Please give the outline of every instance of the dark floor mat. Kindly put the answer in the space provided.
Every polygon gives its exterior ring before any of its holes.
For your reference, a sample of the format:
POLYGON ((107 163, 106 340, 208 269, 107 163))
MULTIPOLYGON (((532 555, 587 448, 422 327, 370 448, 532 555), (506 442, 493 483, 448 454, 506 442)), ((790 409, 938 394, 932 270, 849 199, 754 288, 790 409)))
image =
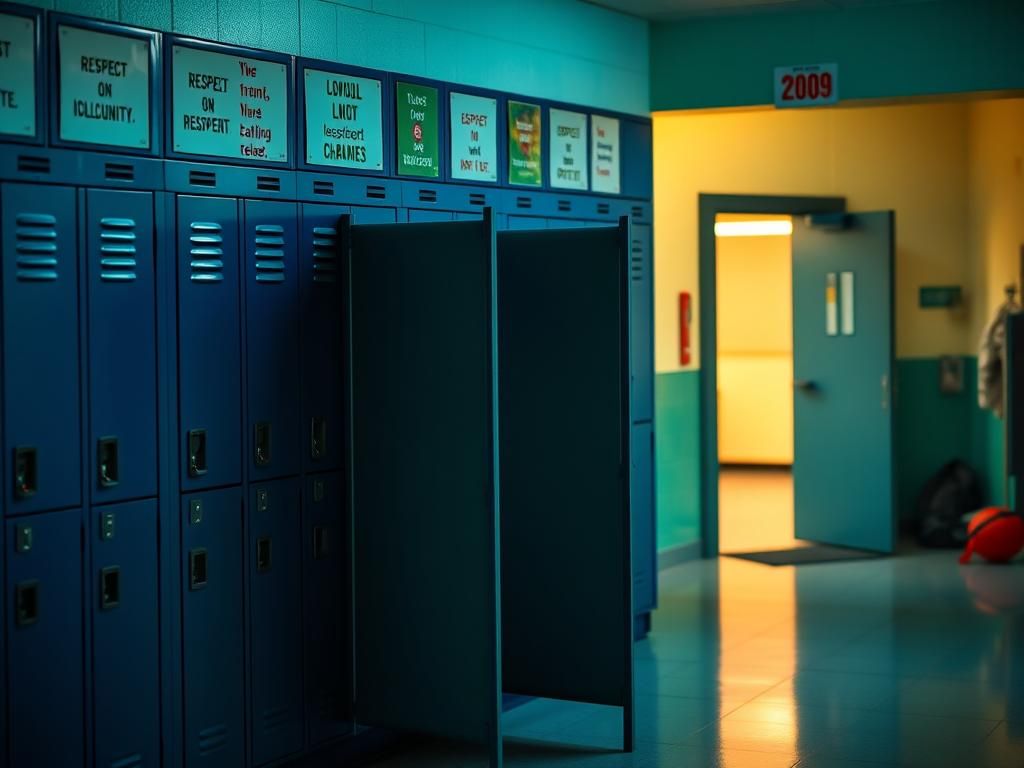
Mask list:
POLYGON ((763 564, 775 566, 817 564, 824 563, 877 558, 883 556, 878 553, 861 550, 836 547, 825 545, 814 545, 812 546, 789 549, 756 552, 734 553, 722 553, 726 556, 749 560, 763 564))

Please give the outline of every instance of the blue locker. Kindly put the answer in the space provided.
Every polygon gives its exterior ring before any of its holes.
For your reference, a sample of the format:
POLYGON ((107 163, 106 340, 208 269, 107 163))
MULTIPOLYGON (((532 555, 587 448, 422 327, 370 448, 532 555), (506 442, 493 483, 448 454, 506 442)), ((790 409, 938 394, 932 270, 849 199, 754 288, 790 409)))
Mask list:
POLYGON ((366 206, 351 206, 351 211, 353 218, 353 223, 358 224, 374 224, 397 223, 397 212, 395 208, 366 206))
POLYGON ((344 415, 343 400, 339 395, 343 389, 343 369, 342 319, 339 309, 342 305, 342 281, 337 226, 339 217, 350 210, 347 206, 304 204, 302 208, 302 226, 300 256, 302 387, 302 445, 303 465, 306 471, 340 468, 344 449, 344 415))
POLYGON ((556 229, 584 228, 591 225, 589 223, 583 220, 575 219, 570 219, 548 218, 547 223, 548 228, 556 229))
POLYGON ((446 221, 453 221, 453 213, 449 211, 417 209, 409 209, 407 212, 407 221, 411 223, 446 221))
POLYGON ((516 215, 508 215, 507 220, 507 230, 524 230, 543 229, 547 228, 547 222, 546 218, 516 215))
POLYGON ((10 551, 7 556, 8 603, 7 608, 8 754, 12 768, 71 768, 85 765, 84 738, 81 559, 81 511, 74 509, 8 521, 6 528, 10 551))
POLYGON ((178 350, 181 471, 182 489, 191 490, 240 483, 242 431, 241 411, 241 330, 239 280, 238 203, 234 199, 179 196, 177 200, 178 278, 178 350))
POLYGON ((300 751, 304 741, 304 716, 302 650, 302 574, 300 496, 300 482, 297 477, 252 485, 249 494, 249 560, 252 703, 252 752, 254 765, 261 765, 300 751))
POLYGON ((306 478, 302 506, 302 541, 304 566, 305 640, 304 654, 307 715, 310 745, 315 745, 352 732, 351 714, 352 708, 351 568, 349 528, 346 521, 341 473, 316 475, 306 478))
POLYGON ((154 204, 152 192, 89 190, 86 197, 88 282, 90 442, 91 501, 95 504, 153 496, 157 493, 157 398, 154 204))
MULTIPOLYGON (((455 220, 460 221, 473 221, 482 219, 482 213, 470 212, 455 212, 455 220)), ((498 229, 504 229, 503 223, 496 222, 498 229)))
POLYGON ((631 495, 632 523, 632 557, 634 577, 634 614, 646 613, 654 609, 656 600, 656 581, 653 476, 653 450, 652 427, 650 423, 633 425, 631 429, 631 495))
POLYGON ((157 504, 155 499, 101 506, 92 510, 92 600, 93 674, 92 707, 94 716, 96 765, 106 768, 134 766, 157 766, 160 762, 160 678, 157 553, 157 504))
POLYGON ((262 479, 297 474, 301 468, 299 322, 298 249, 298 207, 293 202, 245 201, 246 313, 248 423, 246 444, 250 479, 262 479))
POLYGON ((242 495, 239 487, 182 496, 182 578, 183 686, 185 721, 185 768, 218 768, 243 765, 245 752, 244 707, 244 680, 242 495))
POLYGON ((651 421, 653 417, 653 290, 651 235, 651 226, 646 224, 634 224, 631 229, 631 367, 632 374, 631 417, 634 422, 651 421))
POLYGON ((71 188, 36 185, 6 184, 0 190, 2 213, 3 289, 3 345, 5 381, 5 459, 8 463, 7 515, 77 506, 81 498, 78 278, 75 192, 71 188))

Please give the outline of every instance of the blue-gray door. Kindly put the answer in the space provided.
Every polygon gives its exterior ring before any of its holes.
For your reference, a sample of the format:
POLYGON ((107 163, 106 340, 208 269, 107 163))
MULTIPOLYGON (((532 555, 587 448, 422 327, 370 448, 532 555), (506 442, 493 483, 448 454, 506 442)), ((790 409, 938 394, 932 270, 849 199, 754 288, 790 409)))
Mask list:
POLYGON ((795 531, 797 538, 841 546, 891 553, 894 542, 892 427, 894 213, 886 212, 795 218, 793 239, 794 419, 794 459, 795 531))

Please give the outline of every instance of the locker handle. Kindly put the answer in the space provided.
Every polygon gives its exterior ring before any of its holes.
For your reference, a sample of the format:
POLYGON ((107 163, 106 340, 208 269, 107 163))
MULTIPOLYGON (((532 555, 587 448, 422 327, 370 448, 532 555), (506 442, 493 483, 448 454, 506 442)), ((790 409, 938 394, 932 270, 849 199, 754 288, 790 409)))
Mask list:
POLYGON ((34 624, 38 621, 39 607, 38 599, 39 595, 39 582, 35 580, 21 582, 17 584, 15 590, 16 626, 26 626, 34 624))
POLYGON ((256 466, 262 467, 270 464, 271 458, 271 426, 270 422, 257 422, 254 427, 254 459, 256 466))
POLYGON ((257 570, 260 572, 266 572, 270 570, 271 566, 271 539, 268 537, 260 537, 257 541, 257 570))
POLYGON ((191 477, 197 477, 207 474, 207 453, 206 449, 207 437, 205 429, 197 429, 188 431, 188 475, 191 477))
POLYGON ((21 499, 28 498, 34 495, 38 491, 37 462, 37 450, 33 447, 15 447, 14 452, 14 480, 15 484, 14 493, 15 497, 21 499))
POLYGON ((325 560, 329 552, 327 530, 322 526, 315 526, 313 529, 313 552, 314 560, 325 560))
POLYGON ((119 484, 118 437, 101 437, 98 441, 98 460, 97 464, 99 485, 103 488, 115 487, 119 484))
POLYGON ((109 566, 102 569, 100 573, 100 578, 101 610, 109 610, 119 606, 120 598, 120 570, 119 566, 109 566))
POLYGON ((327 427, 327 420, 323 417, 313 417, 311 428, 311 459, 318 460, 322 458, 326 451, 327 427))
POLYGON ((194 548, 189 553, 189 568, 190 590, 198 590, 206 587, 208 578, 208 556, 205 548, 194 548))

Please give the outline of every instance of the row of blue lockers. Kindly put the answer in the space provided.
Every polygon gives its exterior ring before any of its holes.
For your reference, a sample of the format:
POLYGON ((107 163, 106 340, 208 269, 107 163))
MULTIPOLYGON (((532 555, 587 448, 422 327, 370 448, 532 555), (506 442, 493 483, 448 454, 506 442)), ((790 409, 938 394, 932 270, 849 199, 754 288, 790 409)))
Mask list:
POLYGON ((11 84, 10 103, 0 105, 0 130, 4 140, 43 146, 105 151, 142 156, 377 177, 426 177, 439 182, 579 193, 650 199, 652 192, 652 144, 650 119, 541 99, 171 35, 145 29, 0 3, 0 24, 10 27, 2 37, 9 51, 0 64, 10 74, 21 68, 11 84), (409 123, 398 106, 399 84, 421 88, 437 97, 409 123), (516 133, 510 105, 536 106, 519 124, 524 132, 516 133), (399 162, 412 143, 421 145, 412 165, 399 162), (464 116, 457 104, 482 105, 483 113, 464 116), (415 142, 405 140, 412 126, 420 128, 415 142), (462 136, 464 117, 476 121, 462 136), (336 84, 321 94, 320 82, 336 84), (528 162, 527 180, 518 172, 528 162), (600 130, 601 153, 594 150, 600 130))

